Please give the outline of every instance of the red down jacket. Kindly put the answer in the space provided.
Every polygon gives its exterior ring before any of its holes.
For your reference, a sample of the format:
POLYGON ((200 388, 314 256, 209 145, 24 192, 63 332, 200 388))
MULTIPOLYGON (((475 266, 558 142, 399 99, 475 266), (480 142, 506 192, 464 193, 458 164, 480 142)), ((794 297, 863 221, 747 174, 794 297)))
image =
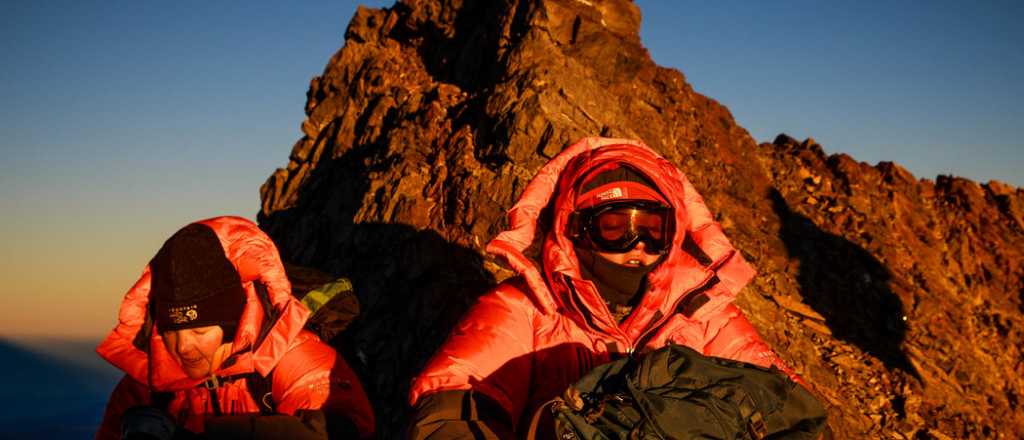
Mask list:
MULTIPOLYGON (((273 371, 271 387, 277 413, 293 416, 299 410, 322 410, 326 416, 339 415, 351 420, 364 438, 374 432, 374 417, 368 400, 357 377, 335 350, 303 328, 310 311, 291 295, 291 288, 275 245, 256 225, 246 219, 235 217, 219 217, 197 222, 211 227, 219 238, 227 256, 239 273, 248 297, 233 343, 233 354, 215 374, 224 377, 247 374, 255 371, 264 376, 273 371), (264 322, 264 313, 254 286, 256 280, 266 286, 270 303, 279 315, 273 323, 264 322), (254 347, 261 330, 266 324, 271 326, 266 337, 254 347)), ((213 413, 210 391, 199 380, 189 379, 167 350, 157 328, 151 328, 148 338, 148 350, 140 349, 136 339, 146 320, 150 287, 150 271, 148 265, 141 277, 126 294, 120 308, 118 325, 97 348, 98 354, 127 374, 113 391, 96 439, 120 439, 120 418, 126 409, 139 405, 149 405, 152 392, 172 392, 174 397, 166 408, 178 424, 194 432, 204 432, 204 418, 213 413)), ((221 385, 216 391, 222 414, 259 414, 259 407, 248 391, 245 379, 221 385)))
POLYGON ((548 162, 528 185, 517 204, 508 213, 510 227, 489 243, 486 250, 504 258, 519 275, 482 296, 464 317, 413 383, 409 399, 414 406, 421 397, 448 390, 468 390, 485 395, 507 412, 512 426, 519 426, 539 405, 560 393, 595 366, 608 362, 614 354, 657 349, 670 341, 691 347, 707 355, 738 360, 764 366, 775 365, 793 377, 793 373, 763 341, 739 309, 730 303, 755 274, 754 268, 734 249, 690 182, 675 166, 638 141, 594 137, 581 140, 548 162), (676 229, 672 249, 663 262, 648 275, 648 290, 630 315, 621 324, 615 321, 593 283, 581 277, 572 242, 563 233, 575 203, 575 182, 589 170, 612 162, 625 163, 649 177, 674 208, 676 229), (543 241, 541 268, 524 254, 539 231, 547 231, 543 241), (688 234, 712 262, 704 266, 681 248, 688 234), (708 300, 689 316, 678 312, 680 305, 699 292, 708 300), (553 202, 553 228, 538 224, 541 211, 553 202))

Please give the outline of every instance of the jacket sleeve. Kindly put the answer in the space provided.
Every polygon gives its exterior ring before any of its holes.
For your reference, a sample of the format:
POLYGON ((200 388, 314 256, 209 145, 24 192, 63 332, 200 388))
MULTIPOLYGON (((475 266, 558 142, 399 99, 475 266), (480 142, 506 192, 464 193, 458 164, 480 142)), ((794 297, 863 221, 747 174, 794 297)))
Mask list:
POLYGON ((779 369, 794 381, 807 387, 803 381, 762 339, 755 329, 742 312, 735 306, 729 303, 714 319, 710 320, 703 348, 703 354, 718 357, 735 360, 752 364, 767 368, 773 366, 779 369))
POLYGON ((147 387, 128 376, 126 374, 115 387, 105 410, 102 421, 95 437, 98 440, 119 440, 121 436, 121 416, 128 409, 135 406, 149 404, 149 391, 147 387))
POLYGON ((471 429, 466 420, 476 418, 475 411, 463 411, 461 407, 455 408, 445 402, 461 405, 461 398, 425 398, 425 396, 448 391, 472 391, 474 405, 481 403, 484 397, 501 410, 491 419, 504 419, 515 427, 527 403, 532 371, 533 333, 533 314, 537 312, 531 301, 517 288, 503 284, 481 297, 462 319, 414 382, 410 394, 410 403, 416 410, 411 437, 424 436, 432 432, 443 432, 449 437, 459 430, 469 435, 471 429))
POLYGON ((272 390, 277 414, 271 415, 247 414, 205 418, 205 432, 214 438, 265 439, 288 438, 303 439, 350 438, 367 438, 375 432, 375 421, 369 401, 356 375, 334 349, 315 338, 311 338, 291 349, 274 368, 272 390))
POLYGON ((273 390, 278 412, 285 414, 294 414, 300 410, 322 410, 326 419, 329 430, 334 432, 336 424, 348 422, 356 427, 361 438, 370 437, 375 431, 375 420, 372 407, 359 379, 343 358, 331 347, 317 339, 312 339, 297 346, 284 357, 275 368, 273 390))
POLYGON ((409 440, 444 440, 456 438, 468 438, 490 440, 511 440, 516 438, 512 424, 506 411, 485 395, 469 390, 449 390, 431 393, 423 396, 417 401, 411 428, 408 436, 409 440))

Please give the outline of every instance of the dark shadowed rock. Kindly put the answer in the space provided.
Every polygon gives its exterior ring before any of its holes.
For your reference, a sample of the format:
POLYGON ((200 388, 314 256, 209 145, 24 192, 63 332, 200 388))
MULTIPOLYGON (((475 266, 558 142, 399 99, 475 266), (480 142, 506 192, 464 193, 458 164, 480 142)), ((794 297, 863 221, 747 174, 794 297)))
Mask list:
POLYGON ((1018 404, 1024 389, 1021 355, 1024 193, 994 181, 982 186, 956 177, 920 182, 897 164, 864 165, 845 155, 826 156, 818 143, 782 137, 759 147, 724 106, 695 92, 679 71, 656 66, 639 40, 640 13, 636 5, 624 0, 561 0, 466 2, 455 0, 409 0, 383 10, 360 8, 346 30, 346 44, 310 84, 302 139, 293 146, 287 167, 276 171, 261 188, 260 225, 276 240, 286 260, 352 279, 364 313, 336 341, 363 376, 378 413, 383 437, 397 437, 407 422, 406 395, 410 381, 474 298, 510 273, 481 253, 484 244, 504 227, 504 214, 542 164, 577 138, 598 135, 641 139, 680 167, 689 176, 735 244, 761 273, 738 301, 762 334, 808 381, 829 407, 831 427, 839 438, 908 437, 980 437, 1024 431, 1018 404))

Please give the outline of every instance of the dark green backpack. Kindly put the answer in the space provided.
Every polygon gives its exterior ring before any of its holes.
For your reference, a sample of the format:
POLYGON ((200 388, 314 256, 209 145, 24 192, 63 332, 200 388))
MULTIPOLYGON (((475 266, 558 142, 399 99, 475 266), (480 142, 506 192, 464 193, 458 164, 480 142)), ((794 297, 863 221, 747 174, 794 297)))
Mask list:
MULTIPOLYGON (((825 427, 826 413, 818 401, 807 391, 774 368, 768 369, 740 362, 704 356, 687 347, 670 344, 639 359, 625 358, 595 368, 568 389, 565 395, 551 402, 557 436, 561 440, 597 439, 815 439, 825 427)), ((537 410, 531 428, 534 432, 541 410, 537 410)))

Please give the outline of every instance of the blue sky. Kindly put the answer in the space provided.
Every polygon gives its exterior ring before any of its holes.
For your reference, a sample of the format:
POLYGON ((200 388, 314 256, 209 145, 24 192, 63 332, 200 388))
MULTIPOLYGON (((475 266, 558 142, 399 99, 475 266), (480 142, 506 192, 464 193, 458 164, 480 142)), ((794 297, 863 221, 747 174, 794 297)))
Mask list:
POLYGON ((902 164, 919 177, 934 178, 938 173, 962 175, 981 182, 996 179, 1024 186, 1024 107, 1024 28, 1019 25, 1024 16, 1024 3, 1004 1, 974 2, 835 2, 803 1, 709 4, 689 3, 689 7, 665 8, 669 2, 640 1, 645 13, 642 37, 657 63, 680 68, 697 90, 728 106, 738 121, 759 141, 769 141, 781 131, 799 138, 814 137, 830 152, 844 152, 872 164, 885 159, 902 164))
MULTIPOLYGON (((0 335, 76 335, 96 338, 114 325, 118 301, 165 238, 190 220, 225 214, 253 217, 259 208, 258 187, 275 168, 286 165, 291 145, 299 138, 307 85, 340 46, 356 2, 218 2, 56 1, 52 2, 3 2, 0 12, 0 152, 0 259, 0 277, 8 285, 0 303, 9 313, 0 323, 0 335)), ((816 138, 828 152, 844 152, 866 162, 897 161, 920 178, 948 172, 981 181, 996 179, 1024 186, 1024 110, 1024 26, 1024 7, 1014 2, 752 2, 640 2, 644 18, 642 38, 657 63, 681 69, 696 90, 725 104, 758 141, 770 141, 777 133, 816 138)))

